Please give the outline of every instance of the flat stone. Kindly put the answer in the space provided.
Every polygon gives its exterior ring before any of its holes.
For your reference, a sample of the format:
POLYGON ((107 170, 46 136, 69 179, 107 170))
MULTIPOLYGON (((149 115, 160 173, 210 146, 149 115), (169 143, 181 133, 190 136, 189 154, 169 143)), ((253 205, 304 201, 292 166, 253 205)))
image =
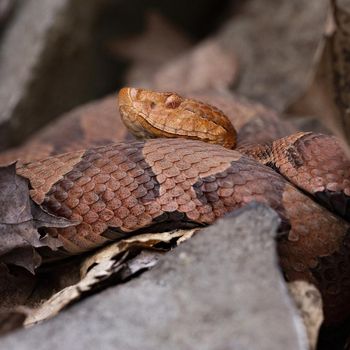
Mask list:
POLYGON ((116 286, 86 299, 66 310, 53 319, 29 329, 16 332, 1 339, 1 346, 5 349, 85 349, 168 349, 232 349, 287 350, 306 349, 305 340, 305 331, 288 295, 286 287, 278 267, 274 237, 279 221, 274 211, 262 205, 254 204, 231 217, 219 221, 214 225, 200 232, 192 239, 165 256, 155 268, 122 285, 116 286))

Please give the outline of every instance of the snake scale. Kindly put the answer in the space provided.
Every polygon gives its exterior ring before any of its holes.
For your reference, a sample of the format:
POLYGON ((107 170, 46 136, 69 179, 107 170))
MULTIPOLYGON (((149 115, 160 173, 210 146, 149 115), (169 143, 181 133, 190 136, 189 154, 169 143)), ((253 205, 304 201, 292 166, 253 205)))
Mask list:
MULTIPOLYGON (((254 201, 268 204, 280 215, 281 223, 277 241, 281 267, 287 280, 303 279, 315 284, 322 293, 326 323, 332 324, 343 321, 350 315, 350 227, 349 223, 350 165, 337 139, 331 136, 306 132, 300 132, 274 140, 269 136, 261 146, 253 143, 260 135, 250 132, 250 137, 244 137, 244 126, 238 133, 238 144, 236 150, 231 149, 236 143, 236 133, 223 112, 209 104, 182 97, 174 93, 159 93, 147 90, 124 88, 119 95, 120 112, 124 122, 134 134, 147 140, 113 143, 102 135, 91 149, 82 142, 70 152, 48 157, 58 151, 53 145, 44 155, 33 157, 42 159, 17 163, 17 173, 30 181, 32 200, 51 213, 76 221, 79 225, 57 229, 48 229, 49 234, 60 239, 67 253, 77 254, 98 247, 108 242, 146 229, 177 228, 207 225, 228 213, 254 201)), ((26 160, 22 150, 4 154, 0 161, 15 157, 26 160)), ((40 149, 43 142, 32 146, 40 149)), ((98 125, 91 127, 98 131, 98 125)))

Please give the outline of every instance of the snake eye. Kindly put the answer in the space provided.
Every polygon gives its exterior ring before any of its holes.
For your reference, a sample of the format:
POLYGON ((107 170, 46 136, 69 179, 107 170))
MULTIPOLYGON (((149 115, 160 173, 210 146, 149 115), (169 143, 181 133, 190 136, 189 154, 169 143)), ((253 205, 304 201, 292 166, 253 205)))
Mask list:
POLYGON ((178 107, 182 102, 182 98, 179 95, 173 94, 168 97, 167 98, 165 102, 165 106, 168 108, 174 109, 178 107))

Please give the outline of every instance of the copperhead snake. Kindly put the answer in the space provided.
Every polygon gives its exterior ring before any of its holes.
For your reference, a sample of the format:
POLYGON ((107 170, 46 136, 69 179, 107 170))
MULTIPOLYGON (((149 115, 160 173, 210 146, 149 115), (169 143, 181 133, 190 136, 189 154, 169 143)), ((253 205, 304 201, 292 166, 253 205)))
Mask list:
MULTIPOLYGON (((42 146, 44 138, 38 144, 32 143, 32 148, 45 151, 39 160, 28 161, 22 151, 6 153, 0 158, 0 164, 15 158, 26 160, 18 163, 17 173, 30 181, 32 199, 50 213, 80 222, 76 226, 60 229, 48 229, 49 234, 60 239, 67 253, 77 254, 103 245, 112 240, 152 228, 200 226, 210 224, 220 217, 253 201, 265 203, 274 208, 282 220, 277 240, 281 267, 287 280, 303 279, 315 284, 322 294, 326 321, 330 324, 344 321, 350 314, 350 261, 349 257, 350 239, 349 228, 350 165, 336 137, 308 132, 300 132, 259 145, 253 142, 260 136, 250 133, 250 140, 239 140, 236 150, 231 149, 236 145, 237 134, 225 114, 213 105, 182 97, 175 93, 160 93, 143 89, 123 88, 119 94, 120 112, 124 122, 134 134, 148 140, 113 143, 102 135, 93 145, 104 145, 86 149, 82 141, 75 148, 69 144, 67 148, 55 148, 54 140, 47 150, 42 146), (71 152, 50 156, 71 149, 71 152)), ((95 131, 98 135, 98 125, 94 125, 95 131)))

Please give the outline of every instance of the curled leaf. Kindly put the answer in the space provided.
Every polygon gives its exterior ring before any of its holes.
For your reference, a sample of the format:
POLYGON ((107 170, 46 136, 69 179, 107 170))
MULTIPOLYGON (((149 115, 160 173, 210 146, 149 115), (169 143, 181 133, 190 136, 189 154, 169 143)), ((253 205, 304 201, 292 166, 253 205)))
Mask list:
POLYGON ((28 180, 16 174, 16 165, 12 164, 5 167, 0 167, 0 262, 10 264, 21 266, 33 273, 36 267, 40 265, 42 259, 34 248, 47 247, 54 250, 62 245, 59 240, 51 237, 42 237, 38 230, 42 227, 66 227, 76 224, 66 219, 54 216, 46 212, 31 200, 29 192, 28 180))

